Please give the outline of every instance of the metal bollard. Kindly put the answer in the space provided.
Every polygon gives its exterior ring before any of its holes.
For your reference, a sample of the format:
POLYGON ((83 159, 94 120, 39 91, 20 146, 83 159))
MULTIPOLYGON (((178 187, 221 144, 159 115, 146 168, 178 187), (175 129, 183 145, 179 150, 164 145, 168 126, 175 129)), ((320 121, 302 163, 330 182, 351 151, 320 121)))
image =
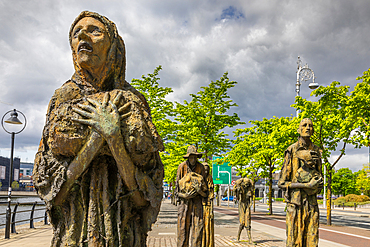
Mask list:
POLYGON ((15 221, 17 209, 19 205, 19 202, 15 205, 13 214, 11 224, 11 233, 16 233, 15 226, 15 221))
POLYGON ((48 225, 47 212, 47 210, 45 210, 44 221, 44 225, 48 225))
POLYGON ((33 220, 34 214, 34 210, 37 203, 38 202, 34 202, 31 210, 30 221, 30 228, 34 228, 34 224, 33 220))
POLYGON ((354 210, 356 210, 356 206, 357 206, 355 202, 354 204, 354 210))

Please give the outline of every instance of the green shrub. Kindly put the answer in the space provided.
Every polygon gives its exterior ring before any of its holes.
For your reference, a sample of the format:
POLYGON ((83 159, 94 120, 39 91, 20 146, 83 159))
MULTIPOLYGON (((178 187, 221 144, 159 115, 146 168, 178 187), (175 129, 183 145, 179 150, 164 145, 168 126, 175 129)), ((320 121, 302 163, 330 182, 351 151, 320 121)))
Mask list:
POLYGON ((354 204, 356 203, 356 206, 361 205, 370 204, 370 201, 365 201, 365 202, 348 202, 343 205, 346 207, 354 207, 354 204))
POLYGON ((18 189, 19 187, 19 183, 17 181, 13 181, 11 185, 12 189, 18 189))
POLYGON ((359 195, 361 202, 366 202, 370 200, 369 196, 365 195, 359 195))
POLYGON ((335 206, 336 205, 343 205, 341 204, 346 203, 346 199, 344 197, 340 197, 335 200, 333 200, 335 206))
POLYGON ((365 195, 360 195, 350 194, 345 196, 345 201, 348 202, 362 202, 369 201, 369 197, 365 195))

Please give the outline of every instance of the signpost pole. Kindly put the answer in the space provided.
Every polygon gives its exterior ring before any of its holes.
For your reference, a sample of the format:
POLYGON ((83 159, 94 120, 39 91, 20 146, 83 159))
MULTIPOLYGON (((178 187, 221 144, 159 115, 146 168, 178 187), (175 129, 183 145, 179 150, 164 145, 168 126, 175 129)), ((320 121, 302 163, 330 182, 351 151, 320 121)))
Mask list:
POLYGON ((229 206, 230 192, 229 184, 226 186, 228 186, 228 190, 227 194, 228 200, 227 199, 228 203, 228 208, 229 206))

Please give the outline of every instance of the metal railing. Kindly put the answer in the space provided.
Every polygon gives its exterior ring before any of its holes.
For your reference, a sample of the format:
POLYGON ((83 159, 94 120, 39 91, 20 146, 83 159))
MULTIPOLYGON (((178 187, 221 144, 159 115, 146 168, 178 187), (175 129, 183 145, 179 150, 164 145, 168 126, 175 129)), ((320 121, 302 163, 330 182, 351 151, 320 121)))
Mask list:
MULTIPOLYGON (((14 205, 14 209, 11 213, 11 223, 10 221, 11 227, 11 233, 17 233, 16 230, 16 223, 24 222, 29 221, 30 223, 30 228, 35 228, 34 225, 34 220, 40 219, 43 218, 44 220, 44 225, 48 224, 47 213, 46 207, 40 207, 36 208, 36 205, 45 205, 44 202, 37 202, 37 201, 32 203, 28 202, 19 203, 19 202, 10 205, 14 205), (20 220, 16 221, 16 215, 20 213, 27 213, 25 212, 30 212, 30 217, 27 219, 20 220), (30 210, 26 210, 18 211, 17 210, 20 205, 32 205, 32 207, 30 210), (40 210, 45 210, 45 212, 44 216, 36 217, 34 217, 34 212, 37 211, 42 211, 40 210)), ((8 213, 2 213, 1 212, 0 217, 4 216, 8 213)), ((7 223, 3 223, 5 224, 0 224, 0 228, 2 226, 6 226, 7 223)), ((5 203, 0 203, 1 204, 7 204, 7 202, 3 202, 5 203)))

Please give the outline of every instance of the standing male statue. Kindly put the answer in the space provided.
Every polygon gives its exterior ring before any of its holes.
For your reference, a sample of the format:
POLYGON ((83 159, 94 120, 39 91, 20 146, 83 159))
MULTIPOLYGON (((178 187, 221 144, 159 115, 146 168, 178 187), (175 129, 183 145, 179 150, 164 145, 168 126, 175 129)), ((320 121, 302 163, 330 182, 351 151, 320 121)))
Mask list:
POLYGON ((311 119, 305 118, 300 123, 298 130, 300 136, 297 142, 290 146, 284 153, 284 162, 278 185, 281 188, 285 189, 285 199, 287 203, 286 220, 287 247, 317 247, 319 239, 319 211, 317 201, 317 195, 323 187, 321 154, 319 148, 313 144, 310 138, 314 132, 313 124, 311 119))
POLYGON ((178 236, 177 245, 179 247, 202 247, 203 228, 204 226, 203 217, 203 201, 208 195, 208 187, 206 183, 206 173, 203 165, 196 160, 202 156, 202 154, 197 152, 196 147, 192 145, 187 148, 187 154, 183 157, 187 160, 180 164, 177 170, 176 185, 176 191, 179 202, 178 205, 178 217, 177 232, 178 236))
POLYGON ((75 72, 69 80, 56 90, 49 103, 43 135, 35 159, 35 166, 33 172, 33 179, 37 192, 45 202, 50 214, 50 220, 53 227, 52 247, 66 246, 122 246, 139 247, 146 246, 147 233, 156 220, 160 207, 163 191, 163 167, 158 151, 163 150, 163 144, 151 120, 149 105, 144 97, 125 80, 125 70, 126 64, 124 43, 117 30, 115 24, 105 17, 93 12, 84 11, 75 20, 70 28, 69 37, 75 72))
POLYGON ((251 229, 251 209, 250 209, 253 197, 253 182, 248 178, 239 178, 235 183, 233 190, 239 203, 238 210, 239 208, 239 220, 240 224, 237 237, 238 242, 240 240, 240 236, 243 229, 246 228, 249 241, 250 244, 252 244, 251 229))
POLYGON ((210 174, 210 168, 208 164, 207 163, 203 163, 205 169, 206 177, 206 182, 208 186, 208 196, 204 201, 204 225, 203 236, 202 247, 214 247, 214 214, 213 210, 214 190, 214 185, 213 181, 212 174, 210 174))

